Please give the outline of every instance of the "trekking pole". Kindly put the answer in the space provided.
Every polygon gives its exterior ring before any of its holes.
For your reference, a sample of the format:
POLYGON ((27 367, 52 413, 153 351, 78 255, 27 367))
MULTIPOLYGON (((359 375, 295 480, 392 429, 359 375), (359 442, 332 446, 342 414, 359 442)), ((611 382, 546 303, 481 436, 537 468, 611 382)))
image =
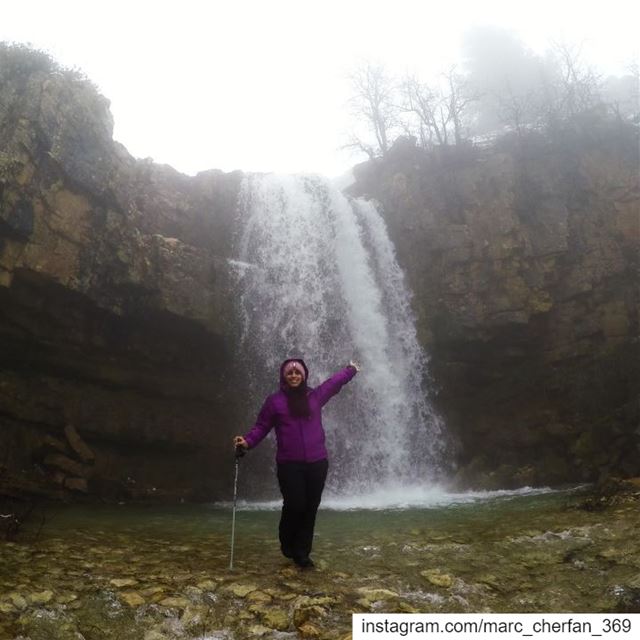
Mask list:
POLYGON ((237 500, 237 488, 239 465, 240 458, 246 453, 242 446, 238 445, 235 448, 235 465, 234 488, 233 498, 232 521, 231 542, 231 546, 229 570, 233 570, 234 547, 235 533, 235 524, 237 500))

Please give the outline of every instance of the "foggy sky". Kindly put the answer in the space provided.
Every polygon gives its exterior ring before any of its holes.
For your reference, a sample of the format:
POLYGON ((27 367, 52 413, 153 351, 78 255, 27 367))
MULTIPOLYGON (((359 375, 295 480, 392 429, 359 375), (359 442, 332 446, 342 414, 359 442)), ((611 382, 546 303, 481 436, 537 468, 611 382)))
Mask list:
POLYGON ((208 169, 321 173, 334 177, 364 158, 338 149, 345 143, 349 130, 347 103, 349 95, 347 76, 357 63, 367 60, 384 63, 392 73, 416 72, 428 80, 460 60, 463 34, 474 25, 497 24, 512 29, 535 53, 542 53, 551 40, 580 43, 584 58, 604 74, 623 74, 637 54, 637 29, 640 13, 632 0, 611 0, 605 3, 539 1, 524 9, 522 3, 498 1, 442 3, 421 0, 318 2, 283 0, 268 2, 237 0, 224 2, 185 0, 178 2, 114 0, 108 4, 75 0, 3 2, 0 40, 30 43, 51 53, 61 64, 82 69, 110 101, 115 121, 115 136, 135 157, 149 157, 191 174, 208 169))

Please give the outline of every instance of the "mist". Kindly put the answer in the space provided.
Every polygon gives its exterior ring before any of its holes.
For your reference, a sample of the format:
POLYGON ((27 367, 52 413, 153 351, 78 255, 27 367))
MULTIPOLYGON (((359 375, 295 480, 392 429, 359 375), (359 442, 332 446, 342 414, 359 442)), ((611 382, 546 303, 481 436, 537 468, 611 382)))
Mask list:
MULTIPOLYGON (((72 0, 51 3, 30 0, 5 7, 0 25, 0 40, 30 44, 50 53, 59 63, 85 72, 110 102, 115 124, 114 136, 137 158, 151 158, 191 175, 207 169, 320 173, 330 176, 340 175, 367 155, 349 145, 356 126, 350 116, 350 76, 364 61, 384 66, 393 77, 415 75, 430 86, 453 66, 457 73, 471 73, 469 55, 475 56, 475 77, 494 60, 502 63, 483 82, 501 83, 497 69, 509 63, 499 57, 511 41, 512 66, 528 67, 527 78, 534 74, 552 40, 581 48, 581 61, 594 66, 599 76, 623 78, 636 51, 635 4, 627 0, 608 2, 607 10, 574 2, 542 2, 530 11, 505 2, 460 2, 453 8, 409 0, 394 2, 325 2, 321 11, 310 4, 280 1, 267 4, 246 0, 228 4, 187 1, 181 3, 115 2, 101 9, 72 0), (476 28, 475 45, 468 34, 476 28)), ((484 98, 482 115, 478 114, 478 127, 490 129, 497 121, 489 112, 489 98, 484 98)))

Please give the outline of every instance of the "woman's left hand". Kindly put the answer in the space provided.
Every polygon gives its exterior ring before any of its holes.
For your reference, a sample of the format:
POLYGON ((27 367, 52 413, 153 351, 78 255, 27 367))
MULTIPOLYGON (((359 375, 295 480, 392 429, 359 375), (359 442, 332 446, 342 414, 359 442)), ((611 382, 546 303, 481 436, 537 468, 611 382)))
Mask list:
POLYGON ((358 363, 352 360, 351 360, 348 365, 348 366, 353 367, 358 373, 361 369, 361 365, 358 363))

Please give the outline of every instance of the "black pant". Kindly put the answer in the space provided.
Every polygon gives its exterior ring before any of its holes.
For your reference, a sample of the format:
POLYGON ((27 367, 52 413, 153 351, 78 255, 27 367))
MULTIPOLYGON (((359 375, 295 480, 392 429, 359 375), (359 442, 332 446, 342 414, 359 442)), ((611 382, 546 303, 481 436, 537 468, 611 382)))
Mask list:
POLYGON ((283 554, 296 560, 307 558, 311 552, 316 514, 320 503, 328 469, 328 460, 322 460, 314 463, 295 462, 279 463, 277 473, 280 488, 283 498, 283 505, 279 529, 279 537, 283 554))

